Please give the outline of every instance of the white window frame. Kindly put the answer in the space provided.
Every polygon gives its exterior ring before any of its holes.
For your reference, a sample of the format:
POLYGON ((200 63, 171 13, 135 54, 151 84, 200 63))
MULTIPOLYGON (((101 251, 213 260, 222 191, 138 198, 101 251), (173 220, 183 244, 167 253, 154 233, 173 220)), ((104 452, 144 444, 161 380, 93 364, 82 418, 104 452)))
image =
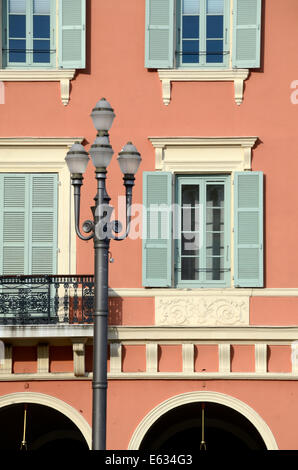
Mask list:
MULTIPOLYGON (((0 82, 59 82, 60 84, 60 94, 63 105, 65 106, 69 103, 70 91, 70 81, 74 78, 76 70, 74 69, 58 69, 58 56, 59 52, 58 47, 58 23, 59 19, 58 4, 58 0, 55 0, 56 4, 56 36, 55 40, 56 44, 56 51, 55 68, 35 68, 31 67, 25 68, 3 68, 0 66, 0 82)), ((0 0, 0 17, 2 22, 2 0, 0 0)), ((0 34, 0 48, 2 51, 2 34, 0 34)), ((2 54, 0 60, 0 65, 2 64, 2 54)))
MULTIPOLYGON (((181 175, 186 174, 197 175, 204 174, 208 175, 217 174, 227 174, 231 175, 231 185, 233 185, 235 172, 242 171, 252 171, 251 158, 252 150, 259 137, 148 137, 155 150, 155 170, 170 172, 181 175)), ((231 287, 236 289, 234 286, 234 234, 233 230, 234 198, 234 193, 231 189, 231 214, 230 247, 231 287)), ((174 262, 172 269, 173 269, 172 278, 174 278, 174 262)), ((172 259, 175 259, 175 253, 172 253, 172 259)))
POLYGON ((46 138, 36 137, 37 138, 0 138, 0 173, 58 173, 58 236, 57 245, 58 249, 57 260, 57 274, 65 275, 76 274, 76 238, 74 225, 74 212, 72 190, 69 171, 65 162, 65 157, 67 152, 74 143, 83 141, 83 137, 51 138, 46 138))

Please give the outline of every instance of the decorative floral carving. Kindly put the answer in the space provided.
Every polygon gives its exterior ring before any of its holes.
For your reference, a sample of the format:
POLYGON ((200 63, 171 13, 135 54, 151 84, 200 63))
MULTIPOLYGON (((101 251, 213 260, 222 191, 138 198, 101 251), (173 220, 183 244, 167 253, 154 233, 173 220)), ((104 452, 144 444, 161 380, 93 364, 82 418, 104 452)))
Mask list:
POLYGON ((177 296, 158 296, 155 300, 155 323, 158 325, 176 326, 180 325, 187 326, 226 326, 249 325, 249 297, 239 296, 240 297, 223 296, 219 297, 211 296, 191 296, 187 297, 177 296))

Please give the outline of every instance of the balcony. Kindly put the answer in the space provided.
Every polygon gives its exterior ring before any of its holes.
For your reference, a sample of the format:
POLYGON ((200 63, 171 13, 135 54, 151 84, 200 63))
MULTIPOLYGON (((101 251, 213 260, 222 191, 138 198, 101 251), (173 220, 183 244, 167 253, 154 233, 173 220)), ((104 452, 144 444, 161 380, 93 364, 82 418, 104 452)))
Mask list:
POLYGON ((94 275, 16 275, 14 276, 0 276, 0 325, 65 324, 87 324, 93 322, 94 288, 94 275))

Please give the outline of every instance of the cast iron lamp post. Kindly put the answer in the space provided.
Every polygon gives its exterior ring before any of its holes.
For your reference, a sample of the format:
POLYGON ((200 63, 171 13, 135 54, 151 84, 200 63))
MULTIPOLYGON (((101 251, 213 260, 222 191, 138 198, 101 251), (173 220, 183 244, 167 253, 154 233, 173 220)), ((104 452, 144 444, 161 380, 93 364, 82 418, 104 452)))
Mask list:
POLYGON ((137 171, 141 161, 141 157, 132 143, 128 142, 119 154, 117 159, 123 174, 124 185, 126 189, 126 227, 124 235, 119 237, 114 234, 121 232, 121 224, 117 221, 111 222, 110 218, 113 210, 109 204, 110 199, 106 191, 106 180, 107 168, 114 152, 110 144, 108 132, 113 122, 115 115, 109 103, 103 97, 92 111, 91 116, 95 127, 98 132, 95 141, 91 147, 90 152, 95 169, 95 175, 97 182, 97 193, 95 197, 95 206, 91 208, 93 215, 93 221, 89 220, 85 221, 82 227, 84 232, 91 234, 86 236, 80 232, 80 189, 83 182, 83 175, 86 170, 89 160, 88 154, 80 143, 75 143, 67 154, 66 160, 71 176, 71 180, 74 190, 75 230, 79 238, 83 240, 89 240, 93 238, 94 244, 94 326, 93 349, 93 377, 92 388, 93 392, 92 407, 92 450, 106 450, 106 414, 107 392, 107 356, 108 334, 108 261, 109 245, 111 239, 118 241, 123 240, 127 237, 130 229, 132 194, 135 179, 134 176, 137 171))

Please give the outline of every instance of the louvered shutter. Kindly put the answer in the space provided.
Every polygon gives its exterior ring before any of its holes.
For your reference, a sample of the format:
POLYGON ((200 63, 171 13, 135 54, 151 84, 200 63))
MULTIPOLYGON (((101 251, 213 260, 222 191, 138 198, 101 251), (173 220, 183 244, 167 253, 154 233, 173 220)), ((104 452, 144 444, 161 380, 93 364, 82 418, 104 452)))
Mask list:
POLYGON ((235 287, 263 287, 263 172, 240 172, 235 174, 234 186, 235 188, 235 214, 234 233, 235 237, 234 241, 235 249, 235 287))
POLYGON ((59 67, 64 68, 85 68, 86 42, 85 34, 86 16, 86 0, 59 0, 59 67))
POLYGON ((33 174, 31 177, 31 215, 30 238, 31 247, 30 252, 31 257, 30 262, 32 274, 56 274, 57 244, 57 174, 33 174))
POLYGON ((146 0, 146 10, 145 53, 145 67, 150 68, 172 68, 174 65, 174 0, 146 0))
POLYGON ((57 247, 57 174, 1 174, 0 180, 0 273, 4 275, 31 274, 56 274, 57 247))
POLYGON ((172 283, 172 204, 172 174, 165 172, 144 172, 143 175, 143 271, 143 285, 149 287, 170 287, 172 283))
POLYGON ((233 50, 232 59, 233 67, 238 68, 256 68, 260 67, 260 54, 261 12, 262 0, 234 0, 233 27, 233 50))
POLYGON ((29 182, 25 175, 9 174, 2 174, 0 177, 0 189, 1 193, 0 208, 0 230, 1 236, 0 259, 0 267, 2 275, 9 275, 24 274, 28 272, 29 261, 27 248, 28 244, 29 196, 29 182))

